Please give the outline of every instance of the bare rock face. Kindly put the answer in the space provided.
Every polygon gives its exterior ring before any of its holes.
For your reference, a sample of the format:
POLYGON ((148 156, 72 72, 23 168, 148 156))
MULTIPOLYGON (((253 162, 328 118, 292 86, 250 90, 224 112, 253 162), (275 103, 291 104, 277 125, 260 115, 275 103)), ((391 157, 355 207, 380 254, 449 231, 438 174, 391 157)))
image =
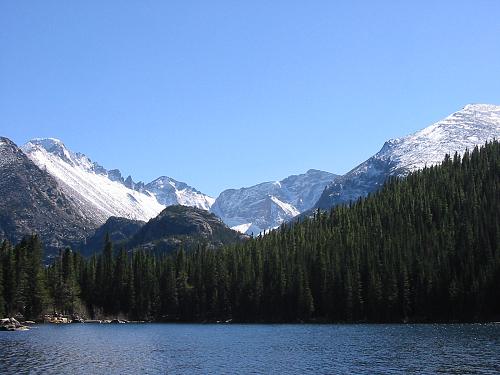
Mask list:
POLYGON ((36 233, 40 235, 48 256, 56 254, 59 248, 72 245, 82 240, 95 228, 96 224, 84 217, 78 207, 77 203, 64 194, 58 183, 52 176, 32 162, 13 142, 6 138, 0 137, 0 238, 7 239, 13 242, 19 242, 24 236, 36 233))

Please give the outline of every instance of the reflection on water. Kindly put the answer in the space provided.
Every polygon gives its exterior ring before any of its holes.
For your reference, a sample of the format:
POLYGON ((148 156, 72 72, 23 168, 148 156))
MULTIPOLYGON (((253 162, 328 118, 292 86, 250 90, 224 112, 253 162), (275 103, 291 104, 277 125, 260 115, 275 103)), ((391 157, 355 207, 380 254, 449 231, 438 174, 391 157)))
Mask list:
POLYGON ((500 324, 456 325, 222 325, 164 324, 93 325, 75 324, 71 325, 43 325, 24 332, 0 332, 0 374, 7 374, 196 374, 218 373, 233 374, 255 374, 268 373, 291 374, 329 374, 334 373, 379 374, 414 373, 487 374, 500 373, 500 324))

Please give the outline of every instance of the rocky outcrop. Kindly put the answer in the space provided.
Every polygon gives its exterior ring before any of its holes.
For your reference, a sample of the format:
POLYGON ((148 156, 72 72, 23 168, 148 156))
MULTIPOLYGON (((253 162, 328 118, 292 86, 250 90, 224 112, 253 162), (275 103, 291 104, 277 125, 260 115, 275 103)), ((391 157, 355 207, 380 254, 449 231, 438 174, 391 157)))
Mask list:
POLYGON ((216 248, 225 245, 243 241, 249 237, 228 228, 217 216, 202 209, 191 207, 176 205, 178 206, 170 206, 163 210, 156 218, 152 219, 141 228, 124 246, 129 249, 141 249, 163 253, 174 251, 182 247, 186 250, 195 248, 202 243, 210 248, 216 248))
POLYGON ((120 244, 125 242, 131 239, 146 223, 142 221, 135 220, 118 217, 110 217, 103 225, 96 229, 95 233, 88 237, 78 248, 81 254, 85 256, 90 256, 95 253, 99 253, 103 250, 106 236, 109 235, 109 239, 114 243, 115 247, 120 247, 120 244))
POLYGON ((20 331, 29 330, 29 327, 21 324, 20 322, 15 319, 16 318, 10 317, 12 318, 8 318, 0 319, 0 331, 20 331))

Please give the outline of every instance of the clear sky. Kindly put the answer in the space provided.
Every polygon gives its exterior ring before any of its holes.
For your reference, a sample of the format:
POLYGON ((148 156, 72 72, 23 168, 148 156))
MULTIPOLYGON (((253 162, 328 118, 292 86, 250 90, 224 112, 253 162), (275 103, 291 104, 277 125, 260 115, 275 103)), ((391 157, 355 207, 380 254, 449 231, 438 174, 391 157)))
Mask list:
POLYGON ((224 189, 279 179, 314 168, 343 174, 379 150, 386 139, 405 135, 422 128, 471 103, 500 104, 500 1, 255 1, 47 1, 7 1, 0 1, 0 133, 21 145, 32 137, 54 137, 62 139, 70 149, 84 153, 107 168, 119 168, 122 173, 147 182, 161 175, 169 175, 214 196, 224 189))

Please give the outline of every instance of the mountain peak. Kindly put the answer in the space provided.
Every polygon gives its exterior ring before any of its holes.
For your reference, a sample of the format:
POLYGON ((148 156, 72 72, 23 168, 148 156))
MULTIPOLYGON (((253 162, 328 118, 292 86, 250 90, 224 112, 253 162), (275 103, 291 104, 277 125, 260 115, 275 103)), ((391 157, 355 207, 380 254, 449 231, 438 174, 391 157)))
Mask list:
POLYGON ((32 150, 38 149, 42 149, 50 153, 60 157, 66 161, 71 163, 72 157, 71 153, 61 140, 54 138, 34 138, 27 142, 22 148, 23 151, 28 152, 32 150))
POLYGON ((70 166, 83 169, 88 172, 105 175, 109 172, 104 167, 94 162, 84 154, 79 152, 74 152, 67 147, 62 141, 56 138, 34 138, 20 148, 34 161, 45 165, 48 159, 54 160, 59 159, 70 166))
POLYGON ((62 141, 56 138, 33 138, 24 145, 21 149, 36 148, 41 148, 50 153, 68 158, 71 158, 71 152, 62 141))
POLYGON ((452 155, 456 152, 461 153, 468 149, 472 149, 477 145, 482 145, 487 141, 500 137, 500 106, 488 104, 468 104, 464 108, 425 128, 407 136, 387 141, 379 152, 327 187, 316 206, 322 208, 328 208, 340 203, 345 203, 365 195, 377 189, 382 185, 388 176, 405 176, 410 172, 441 163, 446 154, 452 155))
POLYGON ((441 162, 445 154, 452 154, 456 152, 462 152, 473 147, 478 144, 483 144, 487 140, 497 137, 500 133, 500 106, 488 104, 468 104, 464 108, 425 128, 407 136, 387 141, 376 157, 389 160, 400 169, 404 168, 408 171, 412 171, 441 162))
POLYGON ((310 169, 304 174, 308 176, 309 176, 325 174, 325 173, 329 173, 330 172, 326 172, 316 169, 310 169))
POLYGON ((487 104, 475 103, 471 103, 466 105, 465 105, 462 111, 474 111, 487 112, 491 112, 500 111, 500 107, 499 105, 487 104))
POLYGON ((302 212, 312 207, 317 201, 327 184, 333 181, 337 176, 328 172, 311 169, 306 172, 307 173, 289 176, 280 181, 267 182, 248 187, 237 189, 229 189, 222 192, 210 210, 220 217, 232 228, 247 233, 257 233, 274 228, 302 212))
POLYGON ((160 203, 166 206, 176 205, 178 204, 186 206, 190 206, 200 208, 208 211, 216 199, 202 193, 196 189, 188 185, 187 183, 178 181, 168 176, 161 176, 144 186, 146 189, 154 194, 160 203))
POLYGON ((1 136, 0 137, 0 144, 13 144, 13 142, 8 138, 1 136))
POLYGON ((30 143, 34 145, 39 145, 43 147, 48 151, 50 151, 55 148, 66 148, 66 147, 62 141, 56 138, 48 137, 46 138, 35 138, 31 139, 28 143, 30 143))
POLYGON ((154 180, 149 184, 147 185, 153 185, 157 187, 158 188, 165 188, 165 187, 174 189, 179 188, 183 188, 187 186, 187 184, 178 181, 170 177, 166 176, 160 176, 154 180))

